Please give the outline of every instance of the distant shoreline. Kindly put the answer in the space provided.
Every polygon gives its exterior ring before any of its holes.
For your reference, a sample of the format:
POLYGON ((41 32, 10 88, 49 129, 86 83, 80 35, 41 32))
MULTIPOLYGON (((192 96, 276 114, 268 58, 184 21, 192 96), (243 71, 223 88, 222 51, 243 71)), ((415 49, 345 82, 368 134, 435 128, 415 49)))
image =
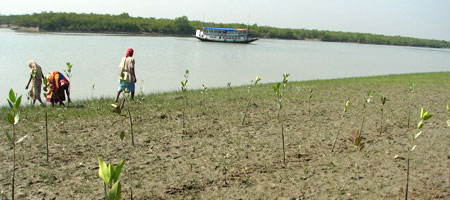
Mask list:
MULTIPOLYGON (((65 30, 43 30, 39 27, 32 27, 20 26, 12 24, 0 24, 0 28, 10 29, 18 32, 31 33, 51 33, 84 34, 101 34, 108 35, 131 36, 140 36, 163 37, 192 37, 193 34, 187 34, 165 33, 147 32, 143 31, 137 32, 132 32, 110 31, 87 31, 65 30)), ((396 44, 374 43, 367 42, 347 41, 341 41, 329 40, 318 38, 283 38, 273 37, 261 36, 258 38, 265 39, 269 39, 292 40, 316 41, 325 42, 333 42, 344 43, 363 44, 376 45, 399 46, 404 46, 413 47, 428 48, 449 49, 450 47, 441 47, 413 45, 396 44)), ((425 39, 417 39, 420 40, 427 40, 425 39)))

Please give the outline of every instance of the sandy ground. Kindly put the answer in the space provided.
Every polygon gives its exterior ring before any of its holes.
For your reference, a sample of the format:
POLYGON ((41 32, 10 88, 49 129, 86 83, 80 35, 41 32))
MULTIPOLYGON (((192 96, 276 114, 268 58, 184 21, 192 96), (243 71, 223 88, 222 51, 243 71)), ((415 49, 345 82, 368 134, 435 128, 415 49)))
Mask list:
MULTIPOLYGON (((122 159, 126 160, 120 179, 122 185, 122 199, 130 199, 132 187, 134 199, 399 199, 403 199, 405 192, 407 147, 409 138, 419 120, 419 108, 423 107, 434 115, 424 126, 422 135, 417 139, 417 147, 412 154, 409 195, 410 199, 450 199, 449 174, 450 130, 445 123, 450 117, 444 105, 449 104, 450 73, 430 73, 288 83, 284 91, 282 114, 286 146, 286 166, 282 162, 281 127, 277 119, 277 103, 270 84, 256 86, 245 125, 241 125, 248 97, 246 87, 212 89, 205 95, 203 105, 201 91, 191 91, 188 95, 188 106, 183 106, 182 93, 156 94, 140 97, 138 101, 124 105, 132 112, 135 147, 131 145, 130 129, 128 119, 111 112, 111 99, 74 102, 69 109, 49 108, 49 123, 50 163, 46 164, 45 137, 45 107, 24 107, 21 113, 22 119, 17 128, 17 137, 28 136, 23 142, 17 145, 16 199, 103 199, 103 184, 98 175, 98 156, 107 162, 117 163, 122 159), (349 152, 352 148, 350 138, 352 129, 360 128, 363 115, 365 119, 363 130, 365 147, 361 153, 349 152), (386 96, 388 100, 384 108, 384 129, 380 135, 380 95, 386 96), (362 105, 370 88, 377 92, 365 111, 362 105), (344 103, 348 98, 352 103, 345 120, 340 121, 344 103), (181 129, 183 108, 186 114, 186 134, 181 129), (333 153, 329 150, 338 131, 340 135, 333 153), (417 84, 415 93, 411 95, 408 91, 410 82, 417 84), (408 107, 411 107, 411 129, 407 127, 408 107), (358 159, 360 178, 356 178, 355 163, 358 159), (310 88, 314 91, 311 105, 308 100, 310 88), (118 134, 125 130, 125 139, 121 141, 118 134)), ((0 141, 0 191, 4 191, 9 199, 12 173, 12 148, 2 133, 0 141)), ((1 108, 0 128, 12 131, 5 120, 7 108, 1 108)))

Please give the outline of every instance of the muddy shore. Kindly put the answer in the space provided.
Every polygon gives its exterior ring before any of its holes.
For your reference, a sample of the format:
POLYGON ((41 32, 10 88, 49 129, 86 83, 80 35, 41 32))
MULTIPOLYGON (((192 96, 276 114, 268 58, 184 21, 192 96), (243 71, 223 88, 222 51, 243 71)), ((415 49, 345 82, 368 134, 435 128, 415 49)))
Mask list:
MULTIPOLYGON (((367 199, 402 199, 405 193, 407 145, 411 133, 416 132, 415 126, 419 120, 419 111, 422 106, 434 116, 427 121, 417 142, 417 147, 412 154, 409 195, 410 199, 449 199, 450 130, 445 122, 450 118, 445 106, 450 103, 450 72, 442 72, 311 81, 289 82, 283 93, 283 108, 282 112, 286 145, 286 166, 282 162, 281 127, 277 119, 277 101, 271 84, 262 84, 251 89, 254 93, 245 124, 241 125, 248 98, 247 86, 211 89, 204 95, 198 90, 188 92, 188 106, 185 107, 182 92, 176 92, 138 96, 135 102, 127 102, 124 108, 131 108, 135 146, 131 145, 129 118, 112 113, 112 99, 95 99, 87 101, 76 101, 68 108, 23 107, 21 111, 22 120, 17 127, 17 138, 27 135, 26 139, 17 146, 16 199, 103 199, 103 184, 98 175, 98 157, 115 164, 125 158, 125 164, 120 179, 122 186, 122 199, 129 199, 132 187, 134 199, 367 199), (351 152, 351 131, 360 127, 363 115, 365 119, 363 130, 365 147, 360 154, 351 152), (49 139, 50 163, 46 164, 45 137, 45 113, 47 109, 49 117, 49 139), (383 128, 380 135, 380 98, 383 94, 388 100, 384 106, 383 128), (369 90, 376 90, 375 94, 365 111, 362 106, 369 90), (345 120, 340 120, 345 100, 351 101, 345 120), (330 151, 337 132, 341 134, 336 144, 335 151, 330 151), (409 91, 409 83, 417 84, 412 96, 409 91), (186 132, 182 131, 183 110, 185 114, 186 132), (411 128, 407 126, 409 108, 411 112, 411 128), (119 136, 121 130, 126 134, 123 142, 119 136), (358 178, 355 169, 356 159, 359 163, 358 178), (309 101, 309 90, 313 89, 313 98, 309 101)), ((0 141, 0 191, 4 191, 9 198, 11 188, 12 164, 12 149, 3 132, 0 141)), ((7 108, 1 107, 0 129, 12 131, 6 120, 7 108)))

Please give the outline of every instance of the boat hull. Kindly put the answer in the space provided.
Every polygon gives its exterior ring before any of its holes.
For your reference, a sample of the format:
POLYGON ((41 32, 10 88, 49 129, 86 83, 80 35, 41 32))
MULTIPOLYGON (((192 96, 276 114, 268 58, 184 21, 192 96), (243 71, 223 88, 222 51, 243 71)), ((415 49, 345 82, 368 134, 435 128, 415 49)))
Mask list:
POLYGON ((259 39, 257 38, 248 38, 245 40, 236 40, 230 39, 218 40, 206 38, 198 37, 200 36, 194 36, 201 41, 208 42, 213 42, 230 43, 240 43, 247 44, 255 41, 259 39))

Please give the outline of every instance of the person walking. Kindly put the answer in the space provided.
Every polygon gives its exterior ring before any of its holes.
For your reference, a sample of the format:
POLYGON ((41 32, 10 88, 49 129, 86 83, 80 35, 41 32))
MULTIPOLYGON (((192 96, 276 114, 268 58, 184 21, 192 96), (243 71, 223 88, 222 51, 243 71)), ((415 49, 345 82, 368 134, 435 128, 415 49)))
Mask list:
POLYGON ((37 99, 41 104, 41 105, 45 106, 41 99, 41 87, 43 78, 44 78, 41 67, 33 60, 31 60, 28 65, 31 70, 31 74, 29 80, 25 89, 28 89, 31 82, 30 94, 30 98, 34 101, 32 101, 32 105, 34 106, 37 99))
POLYGON ((131 94, 131 99, 134 100, 135 90, 136 77, 135 72, 135 61, 133 57, 134 51, 132 48, 128 48, 125 55, 122 59, 119 66, 120 70, 119 87, 117 92, 117 96, 115 101, 118 102, 119 97, 122 91, 123 92, 130 92, 131 94))

